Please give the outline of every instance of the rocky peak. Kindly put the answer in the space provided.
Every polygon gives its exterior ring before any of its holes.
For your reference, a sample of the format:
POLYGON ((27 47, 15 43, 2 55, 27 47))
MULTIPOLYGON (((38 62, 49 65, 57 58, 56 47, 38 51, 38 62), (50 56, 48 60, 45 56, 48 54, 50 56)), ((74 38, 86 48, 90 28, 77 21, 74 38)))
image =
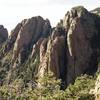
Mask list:
MULTIPOLYGON (((78 18, 80 18, 84 20, 87 19, 88 16, 90 16, 89 14, 91 14, 86 10, 88 9, 86 9, 82 6, 76 6, 78 7, 73 7, 71 10, 66 13, 63 19, 63 28, 64 26, 66 30, 67 28, 67 32, 70 25, 70 23, 71 23, 73 19, 78 18)), ((92 17, 90 17, 90 18, 91 18, 92 17)))
POLYGON ((81 17, 88 13, 87 9, 86 9, 82 6, 76 6, 78 7, 73 7, 70 12, 70 16, 74 18, 77 17, 81 17))
POLYGON ((50 23, 48 19, 44 20, 41 16, 36 16, 38 17, 33 17, 29 19, 23 20, 22 23, 17 25, 15 29, 11 35, 11 37, 12 37, 14 33, 14 35, 16 38, 14 45, 14 58, 16 58, 21 50, 21 49, 25 47, 28 48, 29 48, 35 43, 40 39, 38 38, 45 37, 49 36, 51 28, 51 27, 50 23))
POLYGON ((100 16, 100 7, 97 8, 91 11, 91 13, 93 13, 100 16))
POLYGON ((3 25, 0 25, 0 44, 6 40, 7 40, 8 36, 8 32, 6 28, 5 29, 3 25))

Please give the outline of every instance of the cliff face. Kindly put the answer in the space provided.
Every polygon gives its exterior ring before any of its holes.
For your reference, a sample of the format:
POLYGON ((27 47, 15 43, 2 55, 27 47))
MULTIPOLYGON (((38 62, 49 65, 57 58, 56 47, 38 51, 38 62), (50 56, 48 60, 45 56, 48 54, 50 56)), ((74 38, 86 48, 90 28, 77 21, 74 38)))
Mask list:
POLYGON ((9 80, 14 79, 17 77, 23 77, 28 80, 30 80, 29 76, 31 75, 31 78, 33 78, 34 74, 38 77, 43 77, 44 74, 50 70, 52 71, 57 78, 61 78, 62 80, 62 85, 67 85, 75 80, 76 77, 82 74, 92 74, 96 72, 98 67, 98 59, 100 56, 100 51, 99 53, 100 47, 100 42, 99 44, 100 38, 100 28, 99 30, 100 22, 100 17, 96 14, 92 12, 87 11, 84 7, 80 6, 71 9, 71 11, 68 11, 62 20, 58 23, 56 27, 52 29, 50 23, 48 19, 44 20, 43 18, 39 16, 24 20, 16 26, 14 30, 11 31, 11 35, 10 36, 5 43, 4 50, 0 52, 0 56, 3 60, 3 62, 1 62, 1 67, 5 67, 6 69, 5 71, 4 69, 5 75, 3 76, 9 80), (8 66, 8 70, 5 65, 5 61, 7 61, 8 66), (31 67, 31 73, 28 72, 30 67, 31 67), (9 55, 11 56, 8 60, 7 56, 9 55), (22 74, 25 72, 26 76, 22 74))
POLYGON ((63 25, 67 30, 66 35, 67 33, 67 44, 68 48, 67 53, 67 82, 69 83, 79 75, 83 73, 93 74, 91 73, 94 72, 95 72, 97 68, 96 65, 97 67, 97 54, 98 56, 96 49, 100 47, 98 45, 97 48, 93 47, 97 44, 93 44, 97 42, 95 39, 96 34, 98 37, 99 35, 99 33, 96 27, 95 28, 96 24, 95 21, 91 13, 86 10, 85 8, 81 7, 74 7, 76 8, 72 8, 71 12, 68 12, 65 16, 64 21, 63 19, 64 24, 63 25))

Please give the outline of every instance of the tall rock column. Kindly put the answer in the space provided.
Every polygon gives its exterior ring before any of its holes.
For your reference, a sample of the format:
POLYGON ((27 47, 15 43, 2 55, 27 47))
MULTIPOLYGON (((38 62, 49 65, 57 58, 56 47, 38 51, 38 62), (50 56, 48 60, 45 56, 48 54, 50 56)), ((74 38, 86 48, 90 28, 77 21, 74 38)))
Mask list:
MULTIPOLYGON (((67 61, 68 59, 67 68, 67 83, 69 84, 71 82, 78 76, 85 73, 91 74, 91 73, 95 72, 96 67, 97 65, 96 61, 96 57, 94 53, 94 48, 92 46, 92 41, 94 37, 97 33, 97 30, 96 29, 94 20, 90 13, 83 7, 79 6, 79 7, 72 8, 71 12, 66 15, 67 19, 67 24, 69 21, 69 26, 67 30, 68 31, 67 34, 67 44, 68 48, 67 53, 67 61)), ((65 25, 64 27, 66 28, 65 25)))

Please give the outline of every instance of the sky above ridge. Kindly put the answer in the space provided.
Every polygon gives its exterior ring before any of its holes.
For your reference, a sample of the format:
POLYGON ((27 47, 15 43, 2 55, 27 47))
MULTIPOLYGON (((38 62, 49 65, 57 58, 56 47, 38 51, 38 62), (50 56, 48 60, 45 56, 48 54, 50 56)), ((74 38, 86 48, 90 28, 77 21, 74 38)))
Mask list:
POLYGON ((54 26, 60 21, 59 20, 63 18, 66 12, 72 8, 72 7, 76 6, 81 5, 88 9, 89 10, 91 10, 97 7, 100 7, 100 0, 0 0, 0 24, 4 25, 9 31, 10 32, 21 20, 35 16, 38 16, 39 15, 43 17, 44 18, 48 18, 50 21, 53 27, 54 26))

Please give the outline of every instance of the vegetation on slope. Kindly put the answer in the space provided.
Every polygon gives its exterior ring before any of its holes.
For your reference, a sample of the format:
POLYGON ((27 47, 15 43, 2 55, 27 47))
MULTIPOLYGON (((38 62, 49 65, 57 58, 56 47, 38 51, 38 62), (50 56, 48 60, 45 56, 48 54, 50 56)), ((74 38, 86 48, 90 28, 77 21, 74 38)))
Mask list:
POLYGON ((94 76, 83 75, 80 77, 79 77, 76 79, 74 84, 70 84, 67 88, 67 89, 63 91, 63 90, 60 89, 60 84, 61 84, 60 80, 58 80, 54 77, 52 73, 50 72, 51 73, 46 73, 44 77, 39 79, 35 82, 33 81, 29 81, 31 82, 27 83, 27 85, 25 84, 23 79, 17 79, 13 82, 11 84, 7 85, 0 86, 0 98, 1 98, 5 100, 9 100, 7 99, 14 100, 94 100, 94 96, 89 94, 90 89, 94 87, 96 76, 92 77, 94 76), (42 85, 40 86, 39 87, 39 82, 42 85), (38 85, 37 83, 38 81, 38 85))
POLYGON ((20 63, 16 68, 16 70, 10 67, 13 62, 11 61, 12 57, 12 50, 10 50, 9 53, 5 54, 5 55, 1 61, 0 62, 0 95, 0 99, 5 100, 94 100, 94 96, 90 94, 89 93, 90 89, 94 87, 95 83, 95 80, 97 75, 92 76, 86 75, 82 75, 76 79, 74 84, 70 84, 66 89, 67 90, 61 90, 60 84, 61 86, 61 80, 57 80, 54 76, 53 73, 49 72, 50 73, 45 73, 44 77, 37 79, 36 75, 39 64, 39 58, 38 53, 34 59, 30 59, 30 57, 24 64, 20 65, 20 63), (40 82, 41 86, 39 88, 39 84, 40 82), (9 78, 10 76, 10 80, 9 78))

